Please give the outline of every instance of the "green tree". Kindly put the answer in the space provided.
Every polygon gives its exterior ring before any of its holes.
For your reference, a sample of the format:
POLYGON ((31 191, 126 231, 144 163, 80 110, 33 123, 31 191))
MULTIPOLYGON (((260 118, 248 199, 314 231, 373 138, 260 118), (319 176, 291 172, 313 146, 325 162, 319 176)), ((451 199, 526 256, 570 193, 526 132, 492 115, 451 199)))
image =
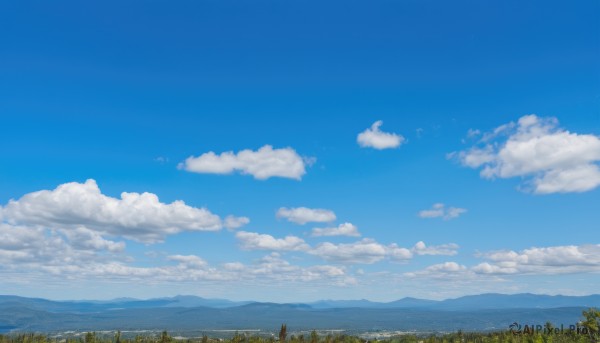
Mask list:
POLYGON ((87 332, 85 336, 85 343, 96 343, 96 333, 94 332, 87 332))
POLYGON ((171 338, 166 330, 164 330, 161 334, 159 339, 159 343, 170 343, 172 340, 172 338, 171 338))
POLYGON ((287 334, 287 328, 286 324, 282 324, 279 333, 279 340, 280 342, 284 342, 286 340, 287 334))
POLYGON ((591 308, 587 311, 583 310, 582 314, 584 318, 580 324, 587 329, 590 338, 597 338, 600 327, 600 311, 594 308, 591 308))

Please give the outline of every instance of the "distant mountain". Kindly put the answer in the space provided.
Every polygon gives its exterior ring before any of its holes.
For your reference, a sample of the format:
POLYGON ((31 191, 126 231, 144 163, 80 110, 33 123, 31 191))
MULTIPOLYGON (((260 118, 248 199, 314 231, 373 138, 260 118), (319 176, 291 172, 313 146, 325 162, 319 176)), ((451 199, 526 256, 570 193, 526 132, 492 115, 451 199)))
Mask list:
POLYGON ((397 308, 431 308, 442 302, 439 301, 431 300, 427 300, 409 297, 405 297, 405 298, 391 302, 385 303, 386 307, 397 308))
POLYGON ((315 302, 307 303, 312 307, 317 309, 338 308, 375 308, 382 307, 385 303, 373 302, 363 299, 361 300, 323 300, 315 302))
POLYGON ((50 312, 67 313, 89 313, 120 309, 151 308, 174 307, 203 307, 222 308, 233 307, 251 303, 250 301, 242 302, 237 302, 221 299, 207 299, 195 296, 178 296, 167 298, 162 298, 143 300, 128 298, 121 298, 113 300, 103 301, 54 301, 37 298, 30 298, 6 295, 0 295, 0 306, 8 304, 12 304, 15 306, 22 306, 28 308, 50 312))
POLYGON ((364 300, 325 300, 309 303, 314 308, 322 309, 331 308, 403 308, 447 310, 470 310, 493 309, 543 308, 576 307, 600 307, 600 295, 578 296, 565 296, 559 295, 555 296, 528 294, 529 293, 509 295, 488 293, 490 294, 486 294, 458 297, 460 298, 441 300, 443 301, 429 300, 407 297, 402 299, 386 303, 364 300))
POLYGON ((568 296, 558 295, 554 296, 546 295, 538 295, 526 293, 510 295, 489 293, 491 294, 486 294, 465 296, 458 298, 445 300, 435 304, 433 308, 440 309, 460 310, 471 309, 504 309, 527 308, 543 308, 576 307, 600 307, 600 295, 578 296, 568 296))
POLYGON ((180 296, 147 300, 129 299, 118 299, 110 301, 54 301, 43 299, 12 296, 0 296, 0 332, 13 331, 32 331, 53 332, 71 330, 133 330, 137 329, 154 330, 167 329, 171 331, 236 330, 251 329, 274 330, 283 322, 295 330, 324 329, 340 329, 355 333, 382 330, 446 331, 459 330, 492 330, 505 329, 512 322, 538 323, 542 325, 547 321, 568 326, 577 322, 581 317, 581 310, 590 307, 600 307, 600 295, 575 297, 526 294, 505 295, 501 294, 483 294, 440 301, 406 298, 387 303, 373 302, 366 300, 324 300, 307 304, 285 304, 257 302, 237 302, 221 299, 209 299, 193 296, 180 296))
POLYGON ((440 301, 428 300, 407 297, 402 299, 386 303, 382 302, 373 302, 365 299, 359 300, 323 300, 311 303, 308 304, 314 308, 322 309, 333 308, 431 308, 440 303, 440 301))
POLYGON ((239 306, 247 304, 252 303, 252 301, 248 301, 236 302, 224 299, 208 299, 196 296, 183 295, 179 295, 174 297, 168 298, 160 298, 163 300, 169 301, 168 307, 204 307, 221 308, 225 308, 239 306))
MULTIPOLYGON (((523 308, 595 307, 600 307, 600 295, 579 296, 547 295, 538 295, 526 293, 509 295, 489 293, 436 301, 408 297, 390 302, 374 302, 367 300, 323 300, 299 305, 306 306, 315 309, 352 308, 403 308, 447 310, 515 309, 523 308)), ((186 308, 202 307, 217 308, 228 308, 260 303, 251 301, 232 301, 224 299, 209 299, 196 296, 184 295, 144 300, 129 298, 123 298, 106 301, 55 301, 38 298, 30 298, 7 295, 0 295, 0 305, 7 304, 51 312, 99 312, 118 309, 177 307, 186 308)), ((274 306, 278 304, 265 303, 274 306)))
POLYGON ((29 298, 13 296, 0 296, 0 306, 12 305, 13 306, 20 306, 31 309, 45 311, 53 313, 77 313, 100 312, 114 309, 133 308, 154 308, 167 306, 174 301, 170 300, 162 300, 158 299, 142 300, 112 301, 101 302, 91 301, 54 301, 36 298, 29 298))

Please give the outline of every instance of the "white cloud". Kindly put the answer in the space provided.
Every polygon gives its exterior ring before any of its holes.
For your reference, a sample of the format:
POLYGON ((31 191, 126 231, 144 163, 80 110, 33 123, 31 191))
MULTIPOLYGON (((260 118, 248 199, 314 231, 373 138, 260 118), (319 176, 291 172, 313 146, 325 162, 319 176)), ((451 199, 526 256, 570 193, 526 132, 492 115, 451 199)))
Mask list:
POLYGON ((384 122, 380 120, 372 124, 372 126, 364 131, 358 134, 357 139, 357 143, 362 147, 369 147, 374 148, 379 150, 391 148, 396 148, 400 146, 405 140, 403 136, 393 133, 389 133, 381 131, 380 128, 384 122))
POLYGON ((301 238, 294 236, 287 236, 282 239, 277 239, 270 235, 243 231, 236 232, 236 237, 239 241, 242 249, 249 250, 266 250, 289 251, 304 251, 310 248, 301 238))
POLYGON ((28 246, 32 247, 40 241, 44 236, 42 229, 35 228, 31 228, 23 226, 10 225, 5 223, 0 223, 0 249, 7 251, 20 250, 23 246, 28 246))
POLYGON ((65 268, 78 269, 90 264, 115 260, 123 259, 122 251, 125 247, 125 243, 112 241, 102 238, 95 232, 82 228, 63 230, 51 230, 40 227, 34 227, 4 223, 0 223, 0 271, 26 271, 32 269, 49 273, 55 272, 57 268, 65 268))
POLYGON ((434 246, 427 246, 423 241, 417 242, 411 249, 400 247, 394 243, 387 245, 381 244, 372 239, 366 238, 356 242, 344 244, 335 244, 328 242, 321 243, 306 252, 309 254, 317 256, 325 260, 340 263, 372 264, 387 259, 393 262, 404 262, 411 259, 416 255, 445 255, 450 256, 457 255, 458 245, 452 243, 434 246))
POLYGON ((583 192, 594 188, 600 185, 600 170, 598 166, 593 164, 584 164, 567 169, 555 169, 547 171, 543 176, 533 179, 534 186, 536 193, 545 194, 563 192, 583 192))
POLYGON ((578 245, 544 247, 532 247, 518 252, 511 250, 493 251, 477 255, 486 261, 471 267, 460 265, 455 262, 447 262, 431 266, 419 271, 404 273, 405 276, 414 278, 419 277, 439 279, 459 278, 465 280, 477 280, 494 279, 499 280, 503 277, 514 275, 548 275, 569 274, 600 273, 600 244, 578 245))
POLYGON ((305 173, 305 165, 308 161, 310 164, 314 163, 314 158, 305 159, 298 155, 294 149, 290 148, 274 149, 270 145, 266 145, 255 151, 247 149, 235 153, 232 151, 224 152, 218 155, 211 151, 196 157, 191 156, 177 166, 179 169, 183 169, 190 172, 200 173, 221 174, 229 174, 236 171, 245 174, 251 174, 255 179, 264 180, 273 177, 289 178, 293 179, 300 180, 305 173))
POLYGON ((332 284, 341 286, 351 284, 355 282, 354 278, 348 275, 343 267, 327 265, 316 265, 304 267, 294 265, 284 259, 277 253, 271 253, 253 264, 245 265, 239 264, 244 267, 237 270, 237 279, 242 280, 248 278, 256 280, 272 280, 288 284, 292 282, 318 282, 322 281, 326 284, 332 284))
POLYGON ((334 212, 329 210, 323 209, 313 209, 304 207, 292 208, 288 208, 282 207, 277 211, 276 216, 278 218, 284 218, 291 222, 298 224, 303 225, 309 222, 331 222, 336 220, 336 216, 334 212))
POLYGON ((107 250, 111 252, 122 252, 125 248, 125 242, 116 242, 108 240, 102 237, 98 232, 90 230, 84 227, 76 227, 78 228, 64 230, 60 230, 68 239, 71 246, 82 249, 103 250, 107 250))
POLYGON ((48 228, 81 230, 81 228, 97 232, 102 235, 118 236, 146 243, 151 243, 163 240, 165 236, 185 231, 215 231, 222 228, 221 218, 206 209, 188 206, 182 201, 175 201, 169 204, 161 203, 156 195, 151 193, 121 193, 121 198, 114 198, 102 194, 95 181, 90 179, 83 183, 65 183, 52 190, 43 190, 27 194, 16 200, 10 200, 6 206, 0 209, 4 220, 14 224, 35 225, 48 228))
POLYGON ((399 262, 397 261, 403 262, 412 259, 414 255, 412 251, 408 249, 400 247, 397 244, 393 243, 386 248, 386 252, 388 257, 392 261, 399 262))
POLYGON ((446 262, 438 264, 432 265, 422 270, 413 272, 408 272, 404 274, 407 277, 414 278, 418 277, 422 277, 438 279, 445 279, 454 278, 465 277, 466 274, 470 274, 470 272, 466 266, 459 264, 455 262, 446 262))
POLYGON ((441 217, 446 220, 454 219, 458 217, 462 214, 467 212, 467 210, 463 208, 450 207, 446 207, 443 203, 437 203, 432 206, 432 208, 428 210, 423 210, 418 213, 419 217, 424 218, 436 218, 441 217))
POLYGON ((341 285, 350 284, 354 282, 353 278, 346 276, 345 269, 337 266, 323 265, 319 265, 302 268, 291 264, 287 261, 282 259, 278 253, 271 253, 273 254, 263 257, 256 266, 250 267, 246 273, 258 278, 266 277, 271 278, 275 277, 283 281, 297 281, 308 282, 323 279, 337 280, 336 284, 341 285))
POLYGON ((315 255, 325 260, 343 263, 350 263, 371 264, 379 261, 385 258, 387 253, 386 247, 370 239, 364 239, 355 243, 345 244, 334 244, 329 242, 321 243, 309 251, 309 254, 315 255))
POLYGON ((356 226, 350 223, 343 223, 336 227, 326 228, 316 228, 312 229, 311 235, 314 237, 329 236, 351 236, 356 237, 361 236, 356 226))
POLYGON ((231 216, 231 215, 226 217, 223 224, 227 229, 232 230, 239 228, 246 225, 250 223, 250 219, 246 217, 239 217, 231 216))
POLYGON ((180 262, 181 264, 191 268, 203 268, 207 266, 208 264, 205 260, 195 255, 170 255, 172 256, 168 256, 168 259, 172 261, 180 262))
POLYGON ((529 188, 534 192, 540 194, 590 191, 600 185, 600 169, 598 165, 600 161, 600 137, 590 134, 582 134, 572 133, 559 127, 557 118, 541 118, 534 115, 527 115, 520 118, 517 123, 509 123, 496 128, 493 132, 484 134, 482 138, 478 144, 467 150, 449 154, 450 158, 457 158, 462 164, 471 168, 482 168, 480 175, 486 179, 521 177, 526 179, 525 189, 529 188))
POLYGON ((193 255, 182 256, 178 255, 168 257, 167 260, 179 262, 175 265, 147 267, 136 267, 120 262, 113 261, 104 263, 88 263, 84 265, 56 265, 52 266, 40 265, 29 270, 31 275, 35 272, 41 272, 49 277, 73 279, 97 279, 105 282, 111 280, 146 281, 167 283, 174 282, 214 281, 221 285, 231 283, 238 285, 242 282, 246 284, 257 284, 276 281, 284 283, 299 282, 322 282, 340 285, 352 283, 354 279, 347 275, 343 268, 327 265, 319 265, 304 267, 293 265, 274 254, 267 256, 253 264, 244 264, 237 262, 226 263, 222 268, 212 267, 201 258, 193 255))
MULTIPOLYGON (((291 282, 322 282, 326 284, 344 285, 356 282, 351 276, 347 275, 344 267, 325 265, 297 266, 285 261, 276 253, 267 256, 254 263, 226 262, 220 268, 212 266, 204 259, 195 255, 169 255, 162 261, 155 261, 159 265, 144 267, 131 265, 132 259, 122 253, 123 243, 104 240, 98 237, 96 232, 76 229, 64 230, 67 234, 39 227, 31 227, 0 223, 0 274, 5 282, 11 281, 22 282, 32 281, 37 282, 67 282, 71 285, 78 280, 84 281, 97 280, 102 282, 119 281, 146 281, 156 283, 207 281, 214 281, 223 286, 230 282, 238 286, 241 281, 247 284, 258 284, 266 282, 279 282, 287 284, 291 282), (160 262, 168 263, 161 266, 160 262)), ((160 255, 156 255, 154 259, 161 259, 160 255)))
POLYGON ((412 252, 417 255, 447 255, 449 256, 456 255, 459 247, 458 245, 453 243, 445 244, 434 246, 428 246, 422 241, 418 241, 412 249, 412 252))
MULTIPOLYGON (((94 180, 88 180, 85 184, 73 183, 62 184, 53 190, 45 190, 27 194, 17 200, 12 200, 4 207, 0 207, 0 273, 5 280, 14 276, 20 282, 28 278, 35 280, 62 280, 98 278, 102 280, 117 279, 135 280, 144 279, 159 281, 198 280, 225 280, 240 277, 209 267, 207 262, 194 255, 169 255, 166 260, 178 262, 176 266, 135 267, 129 264, 134 260, 125 254, 125 242, 107 239, 104 235, 129 238, 146 243, 158 241, 167 235, 185 231, 199 231, 220 229, 221 219, 204 209, 193 208, 180 201, 169 204, 160 203, 155 194, 123 193, 120 199, 106 196, 101 193, 94 180)), ((230 225, 246 222, 243 218, 230 217, 230 225)))
POLYGON ((559 274, 593 272, 600 272, 600 245, 590 245, 577 246, 573 245, 564 246, 542 247, 543 248, 534 247, 517 252, 510 250, 496 251, 480 255, 489 261, 484 262, 473 267, 473 271, 483 274, 559 274))

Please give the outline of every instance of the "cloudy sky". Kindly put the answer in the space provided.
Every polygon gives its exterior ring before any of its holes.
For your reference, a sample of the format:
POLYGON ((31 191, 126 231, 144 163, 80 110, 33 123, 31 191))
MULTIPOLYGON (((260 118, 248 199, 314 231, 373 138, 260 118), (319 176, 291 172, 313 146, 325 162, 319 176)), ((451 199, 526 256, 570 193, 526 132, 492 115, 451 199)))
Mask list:
POLYGON ((224 1, 164 2, 4 2, 0 7, 0 206, 0 293, 61 299, 105 299, 128 296, 142 298, 188 294, 237 300, 306 301, 321 299, 363 299, 389 301, 408 296, 439 299, 483 292, 565 294, 597 294, 600 281, 600 26, 598 2, 518 1, 249 1, 224 1))

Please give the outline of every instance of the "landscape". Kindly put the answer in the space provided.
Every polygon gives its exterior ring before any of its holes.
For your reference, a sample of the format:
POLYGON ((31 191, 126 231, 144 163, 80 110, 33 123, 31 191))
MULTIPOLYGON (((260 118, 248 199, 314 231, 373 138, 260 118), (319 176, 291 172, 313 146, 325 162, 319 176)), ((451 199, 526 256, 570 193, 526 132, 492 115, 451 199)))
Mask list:
POLYGON ((209 334, 213 336, 230 336, 235 332, 266 335, 276 335, 274 331, 283 319, 290 323, 289 332, 309 332, 313 330, 371 337, 388 337, 395 333, 446 333, 458 331, 475 332, 506 331, 513 322, 531 326, 558 323, 567 328, 580 322, 582 312, 590 307, 600 307, 600 295, 578 297, 523 294, 508 295, 496 294, 483 294, 439 301, 406 298, 387 303, 371 302, 366 300, 350 301, 320 301, 306 304, 296 303, 282 304, 254 302, 235 302, 219 299, 206 299, 194 296, 180 296, 147 300, 125 299, 109 301, 58 301, 10 296, 0 296, 0 328, 6 332, 13 330, 21 332, 51 332, 56 333, 119 330, 125 332, 160 332, 166 329, 183 337, 194 337, 209 334))
POLYGON ((502 343, 600 342, 600 1, 516 0, 129 0, 0 1, 0 343, 502 343))

